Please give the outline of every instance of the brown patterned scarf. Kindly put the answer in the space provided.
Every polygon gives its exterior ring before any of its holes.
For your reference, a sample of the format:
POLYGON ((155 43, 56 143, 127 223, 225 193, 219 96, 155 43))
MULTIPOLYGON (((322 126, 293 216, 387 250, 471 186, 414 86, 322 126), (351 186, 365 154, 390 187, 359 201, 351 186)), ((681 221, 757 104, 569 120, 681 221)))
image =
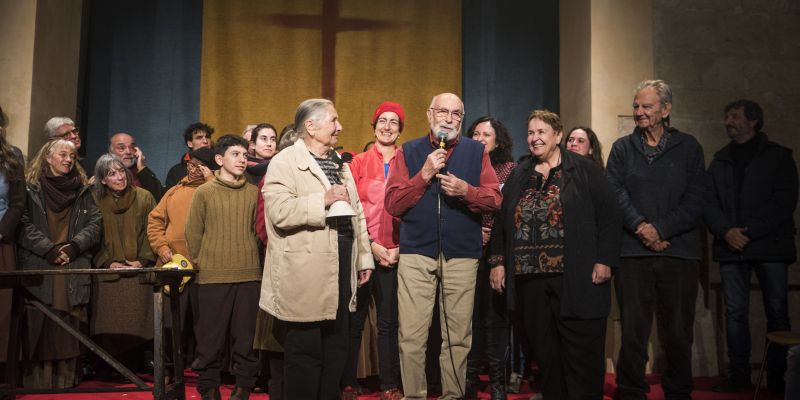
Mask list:
POLYGON ((60 212, 71 206, 74 202, 82 185, 82 181, 78 172, 74 167, 67 175, 55 175, 48 165, 44 165, 40 180, 40 184, 44 194, 47 209, 56 212, 60 212))

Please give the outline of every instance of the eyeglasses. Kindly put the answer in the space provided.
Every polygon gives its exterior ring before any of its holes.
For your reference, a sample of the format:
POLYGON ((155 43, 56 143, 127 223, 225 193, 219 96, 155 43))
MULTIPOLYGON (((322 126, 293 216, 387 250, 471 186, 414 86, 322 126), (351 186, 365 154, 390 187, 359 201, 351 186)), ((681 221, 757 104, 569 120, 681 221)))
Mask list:
POLYGON ((58 137, 63 138, 69 137, 74 135, 75 136, 79 136, 80 133, 79 128, 75 127, 74 128, 65 132, 58 136, 58 137))
POLYGON ((434 112, 437 118, 444 119, 448 117, 449 114, 454 120, 460 121, 464 118, 464 113, 460 110, 455 110, 451 111, 447 109, 443 108, 430 108, 430 110, 434 112))

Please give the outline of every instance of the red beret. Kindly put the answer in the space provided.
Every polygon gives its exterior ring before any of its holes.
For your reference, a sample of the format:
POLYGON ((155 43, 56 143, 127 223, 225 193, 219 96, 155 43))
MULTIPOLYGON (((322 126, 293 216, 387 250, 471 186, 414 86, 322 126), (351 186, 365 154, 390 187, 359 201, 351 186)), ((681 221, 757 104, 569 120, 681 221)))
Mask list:
POLYGON ((397 114, 399 119, 400 127, 401 132, 404 124, 404 109, 400 104, 392 102, 382 102, 376 109, 372 121, 373 126, 376 124, 377 120, 382 113, 387 112, 393 112, 397 114))

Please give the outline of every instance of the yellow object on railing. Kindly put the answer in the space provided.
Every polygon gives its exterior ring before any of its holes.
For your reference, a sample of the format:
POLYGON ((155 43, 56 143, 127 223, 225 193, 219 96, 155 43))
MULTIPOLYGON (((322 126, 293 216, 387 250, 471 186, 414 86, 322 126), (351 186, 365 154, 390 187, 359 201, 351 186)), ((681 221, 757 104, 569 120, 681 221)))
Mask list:
MULTIPOLYGON (((182 269, 193 269, 192 265, 187 258, 179 254, 174 254, 171 261, 161 266, 161 268, 182 269)), ((182 292, 185 286, 189 281, 192 277, 188 276, 183 278, 179 286, 179 293, 182 292)), ((170 294, 170 288, 165 285, 163 289, 165 294, 170 294)))

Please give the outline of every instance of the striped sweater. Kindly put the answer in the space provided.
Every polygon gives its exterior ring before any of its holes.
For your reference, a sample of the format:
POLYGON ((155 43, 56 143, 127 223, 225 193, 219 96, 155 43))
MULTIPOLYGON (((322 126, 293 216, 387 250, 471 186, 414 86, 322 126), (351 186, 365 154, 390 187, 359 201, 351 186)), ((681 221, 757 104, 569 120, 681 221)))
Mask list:
POLYGON ((254 222, 258 191, 257 187, 248 183, 244 177, 240 177, 236 182, 223 181, 216 171, 215 179, 200 186, 194 193, 185 229, 185 234, 191 257, 196 263, 195 267, 200 271, 197 276, 198 284, 233 283, 261 280, 261 271, 258 256, 256 236, 254 230, 254 222))

